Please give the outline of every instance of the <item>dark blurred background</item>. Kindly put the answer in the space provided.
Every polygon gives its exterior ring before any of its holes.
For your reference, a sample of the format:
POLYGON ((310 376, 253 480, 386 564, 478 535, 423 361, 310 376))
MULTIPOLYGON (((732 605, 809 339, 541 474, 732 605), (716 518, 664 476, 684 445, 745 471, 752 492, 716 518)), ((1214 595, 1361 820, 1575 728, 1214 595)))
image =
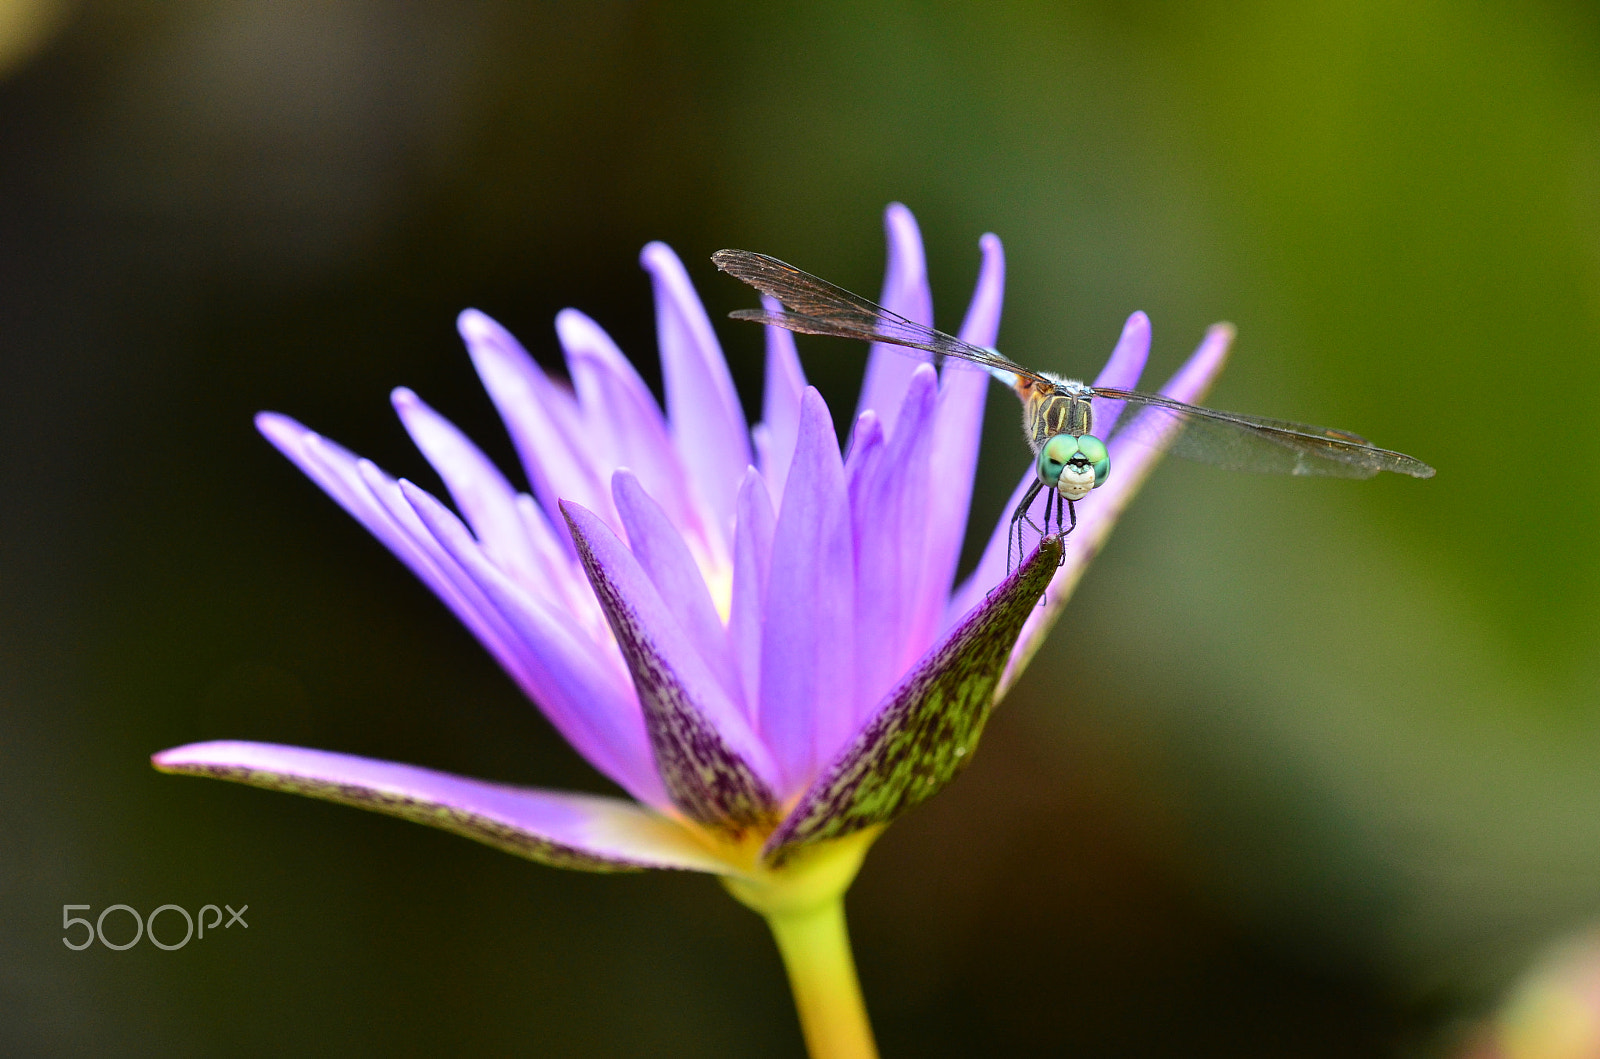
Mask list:
MULTIPOLYGON (((1010 266, 1002 346, 1029 365, 1092 375, 1134 308, 1154 318, 1156 383, 1218 318, 1242 335, 1213 405, 1347 427, 1436 464, 1433 482, 1256 479, 1172 461, 1146 487, 959 784, 891 829, 870 857, 848 905, 867 999, 886 1055, 1260 1056, 1451 1055, 1539 951, 1600 915, 1600 434, 1600 10, 1548 0, 788 4, 275 0, 11 3, 0 5, 0 1050, 15 1054, 800 1055, 791 1003, 765 926, 703 877, 563 874, 413 825, 297 798, 155 774, 152 750, 224 736, 301 743, 532 785, 605 790, 430 594, 253 432, 257 409, 287 411, 399 473, 437 484, 386 405, 390 386, 410 384, 511 468, 510 447, 452 329, 458 310, 480 307, 551 359, 555 311, 580 306, 656 377, 652 306, 636 253, 651 238, 674 245, 717 316, 750 300, 706 261, 722 245, 763 249, 870 295, 881 281, 883 205, 904 200, 923 224, 941 326, 960 323, 984 230, 1004 238, 1010 266), (64 948, 60 906, 249 904, 248 924, 175 951, 64 948)), ((973 523, 985 534, 1026 461, 1011 397, 996 390, 973 523)), ((818 340, 802 351, 837 412, 852 407, 862 351, 818 340)), ((720 328, 748 409, 760 391, 759 331, 720 328)))

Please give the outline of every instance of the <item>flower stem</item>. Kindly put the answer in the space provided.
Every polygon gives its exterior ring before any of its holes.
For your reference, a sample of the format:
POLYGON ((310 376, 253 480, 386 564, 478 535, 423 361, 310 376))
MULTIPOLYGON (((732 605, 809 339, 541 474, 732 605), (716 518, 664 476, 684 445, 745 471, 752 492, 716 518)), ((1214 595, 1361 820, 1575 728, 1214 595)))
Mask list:
POLYGON ((855 969, 844 914, 844 894, 855 877, 869 847, 883 828, 879 825, 809 847, 777 866, 752 863, 746 871, 721 878, 730 895, 767 919, 785 965, 811 1059, 876 1059, 877 1052, 855 969))
POLYGON ((842 896, 805 910, 770 914, 767 918, 786 967, 811 1059, 876 1059, 877 1051, 863 1001, 849 943, 842 896))

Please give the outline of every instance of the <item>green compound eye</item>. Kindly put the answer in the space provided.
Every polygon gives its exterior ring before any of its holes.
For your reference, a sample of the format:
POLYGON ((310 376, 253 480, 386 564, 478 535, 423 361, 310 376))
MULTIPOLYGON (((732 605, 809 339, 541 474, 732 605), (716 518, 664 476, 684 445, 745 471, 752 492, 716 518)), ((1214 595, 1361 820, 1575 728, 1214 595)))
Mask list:
POLYGON ((1085 435, 1077 439, 1078 450, 1092 465, 1095 475, 1094 487, 1098 487, 1104 483, 1109 473, 1109 455, 1105 444, 1098 438, 1091 435, 1085 435))
POLYGON ((1067 434, 1058 434, 1049 439, 1040 451, 1037 460, 1037 474, 1048 487, 1055 488, 1067 463, 1079 454, 1079 439, 1067 434))

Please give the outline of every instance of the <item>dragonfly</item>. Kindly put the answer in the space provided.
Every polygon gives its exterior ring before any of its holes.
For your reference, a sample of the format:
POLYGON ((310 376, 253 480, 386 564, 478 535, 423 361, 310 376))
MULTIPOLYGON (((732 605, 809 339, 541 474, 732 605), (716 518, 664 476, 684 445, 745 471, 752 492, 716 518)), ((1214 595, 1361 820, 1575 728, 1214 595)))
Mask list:
POLYGON ((751 251, 723 249, 711 256, 716 267, 780 303, 782 310, 748 309, 734 311, 729 316, 799 332, 883 343, 973 363, 1015 391, 1022 403, 1024 432, 1035 457, 1035 478, 1012 514, 1008 533, 1007 566, 1013 538, 1021 555, 1025 524, 1043 539, 1054 517, 1057 535, 1064 536, 1077 526, 1076 503, 1107 482, 1111 467, 1107 441, 1094 434, 1095 401, 1122 402, 1142 414, 1122 416, 1114 437, 1167 443, 1172 454, 1235 470, 1366 479, 1386 471, 1422 478, 1433 477, 1435 469, 1408 455, 1378 447, 1351 432, 1193 406, 1159 394, 1098 386, 1023 367, 992 348, 978 346, 909 319, 776 258, 751 251), (1047 493, 1042 527, 1034 523, 1029 513, 1040 491, 1047 493))

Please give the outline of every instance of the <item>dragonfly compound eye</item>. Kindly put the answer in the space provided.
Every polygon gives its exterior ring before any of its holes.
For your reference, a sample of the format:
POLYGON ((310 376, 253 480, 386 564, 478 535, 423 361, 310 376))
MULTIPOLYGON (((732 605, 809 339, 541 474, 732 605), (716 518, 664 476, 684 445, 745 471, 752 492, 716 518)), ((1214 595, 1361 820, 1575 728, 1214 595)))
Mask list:
POLYGON ((1057 434, 1049 439, 1040 450, 1037 459, 1037 474, 1047 487, 1056 488, 1063 472, 1069 462, 1079 455, 1079 439, 1071 435, 1057 434))
POLYGON ((1095 471, 1094 488, 1103 485, 1109 473, 1109 455, 1105 444, 1098 438, 1091 435, 1083 435, 1077 439, 1079 452, 1095 471))

